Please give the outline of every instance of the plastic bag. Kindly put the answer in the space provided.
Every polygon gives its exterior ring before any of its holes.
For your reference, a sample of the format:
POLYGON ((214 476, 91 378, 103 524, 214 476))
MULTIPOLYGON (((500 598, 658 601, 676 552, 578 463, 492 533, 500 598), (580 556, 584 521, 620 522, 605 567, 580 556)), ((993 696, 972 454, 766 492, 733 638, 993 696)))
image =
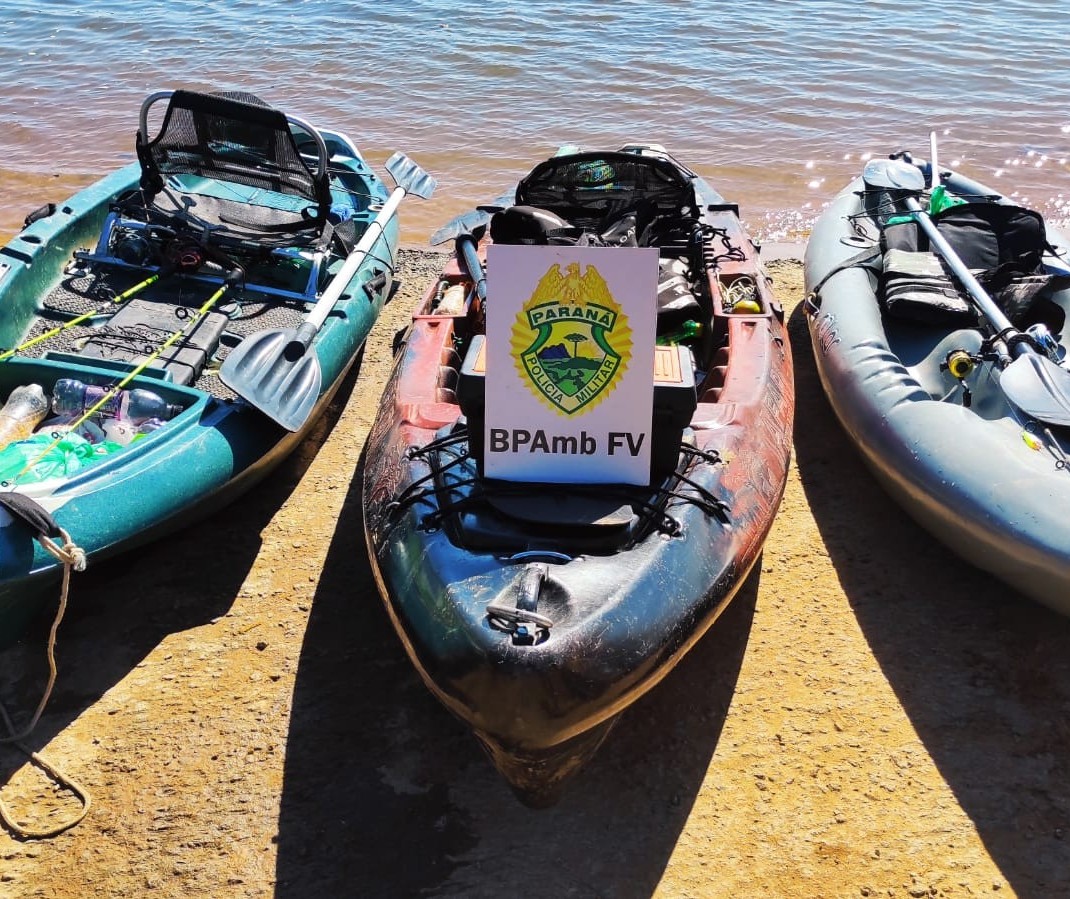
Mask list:
POLYGON ((52 478, 69 477, 123 448, 120 444, 107 441, 93 444, 75 432, 65 432, 57 442, 53 433, 37 433, 27 439, 10 444, 0 451, 0 484, 21 483, 34 483, 52 478))

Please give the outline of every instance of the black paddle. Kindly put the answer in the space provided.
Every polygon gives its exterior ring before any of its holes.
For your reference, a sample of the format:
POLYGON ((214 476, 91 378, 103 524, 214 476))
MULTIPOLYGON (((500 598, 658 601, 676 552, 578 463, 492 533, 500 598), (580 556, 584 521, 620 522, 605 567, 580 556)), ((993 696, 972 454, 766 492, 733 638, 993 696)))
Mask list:
POLYGON ((478 254, 478 243, 480 238, 479 234, 466 233, 458 236, 455 242, 456 254, 463 259, 465 267, 474 283, 477 296, 486 305, 486 280, 485 271, 478 254))
MULTIPOLYGON (((936 226, 912 194, 921 193, 925 188, 925 179, 917 167, 901 160, 872 160, 864 167, 863 180, 869 186, 904 192, 904 201, 907 209, 928 237, 931 245, 947 263, 995 334, 1004 339, 1016 357, 1001 372, 999 383, 1008 400, 1025 414, 1037 420, 1057 425, 1070 426, 1070 374, 1033 345, 1031 339, 1016 329, 939 232, 936 226)), ((930 162, 934 170, 933 185, 939 184, 939 176, 935 171, 935 162, 930 162)))
POLYGON ((457 216, 438 229, 430 238, 429 244, 434 246, 469 235, 473 235, 481 228, 485 228, 489 223, 494 213, 515 205, 515 189, 514 187, 490 203, 482 205, 457 216))
POLYGON ((404 196, 410 194, 426 199, 432 195, 437 182, 403 153, 395 153, 385 164, 397 186, 300 326, 296 328, 262 331, 245 338, 225 359, 219 371, 221 380, 236 393, 262 412, 290 431, 298 431, 308 419, 321 393, 322 376, 316 352, 307 352, 313 340, 374 244, 385 231, 385 225, 392 218, 404 196))

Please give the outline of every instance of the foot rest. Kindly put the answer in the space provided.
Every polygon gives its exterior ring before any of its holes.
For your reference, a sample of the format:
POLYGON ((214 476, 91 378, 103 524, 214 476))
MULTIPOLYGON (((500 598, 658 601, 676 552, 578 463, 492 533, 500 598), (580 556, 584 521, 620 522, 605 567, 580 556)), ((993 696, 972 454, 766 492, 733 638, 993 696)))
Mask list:
MULTIPOLYGON (((136 366, 148 358, 172 335, 183 328, 195 311, 189 307, 133 300, 128 303, 89 339, 80 351, 79 356, 129 363, 136 366)), ((190 385, 195 381, 218 346, 222 332, 230 321, 225 314, 209 311, 185 337, 171 346, 153 362, 153 366, 169 371, 175 384, 190 385)))

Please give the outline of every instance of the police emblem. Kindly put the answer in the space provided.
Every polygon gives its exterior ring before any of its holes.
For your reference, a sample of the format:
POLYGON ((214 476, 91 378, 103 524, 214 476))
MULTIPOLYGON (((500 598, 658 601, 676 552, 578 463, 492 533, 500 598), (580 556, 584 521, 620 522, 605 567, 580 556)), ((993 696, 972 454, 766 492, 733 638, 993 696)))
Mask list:
POLYGON ((557 263, 543 275, 534 292, 515 319, 511 337, 511 351, 520 377, 533 393, 551 409, 569 416, 591 409, 611 393, 626 370, 632 355, 632 332, 626 315, 613 298, 605 281, 595 267, 589 264, 581 275, 579 262, 567 264, 565 273, 557 263))

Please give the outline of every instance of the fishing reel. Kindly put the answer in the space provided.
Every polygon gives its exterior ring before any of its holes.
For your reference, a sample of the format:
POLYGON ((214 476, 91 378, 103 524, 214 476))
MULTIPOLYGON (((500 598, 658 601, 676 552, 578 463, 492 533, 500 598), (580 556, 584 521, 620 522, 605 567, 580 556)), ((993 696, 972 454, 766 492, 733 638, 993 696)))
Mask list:
POLYGON ((940 365, 940 370, 949 372, 956 381, 963 391, 962 404, 964 408, 970 408, 972 401, 972 393, 965 379, 973 372, 977 366, 986 360, 986 356, 980 353, 974 354, 962 349, 954 349, 947 353, 944 360, 940 365))
POLYGON ((109 245, 111 256, 132 267, 145 268, 156 266, 173 271, 190 273, 198 270, 205 263, 204 254, 197 244, 180 238, 171 229, 148 226, 149 227, 116 228, 109 245))
POLYGON ((241 283, 245 278, 245 268, 232 258, 207 242, 195 240, 187 236, 176 235, 163 246, 161 268, 181 274, 191 274, 199 271, 207 266, 214 272, 224 272, 228 282, 241 283))
POLYGON ((142 232, 126 232, 117 237, 112 248, 112 252, 115 257, 125 263, 132 266, 143 267, 147 266, 151 263, 155 256, 154 250, 151 243, 142 232))
POLYGON ((957 380, 962 381, 972 373, 976 366, 984 360, 980 354, 972 354, 962 349, 956 349, 948 352, 943 363, 942 362, 939 369, 948 371, 957 380))
POLYGON ((109 235, 108 246, 111 256, 130 266, 144 268, 160 264, 167 246, 175 239, 175 232, 168 228, 157 225, 135 222, 113 215, 113 222, 109 235))
POLYGON ((206 260, 204 251, 198 244, 187 241, 181 241, 176 239, 168 242, 163 249, 163 259, 165 264, 177 272, 188 273, 197 271, 203 266, 206 260))

